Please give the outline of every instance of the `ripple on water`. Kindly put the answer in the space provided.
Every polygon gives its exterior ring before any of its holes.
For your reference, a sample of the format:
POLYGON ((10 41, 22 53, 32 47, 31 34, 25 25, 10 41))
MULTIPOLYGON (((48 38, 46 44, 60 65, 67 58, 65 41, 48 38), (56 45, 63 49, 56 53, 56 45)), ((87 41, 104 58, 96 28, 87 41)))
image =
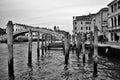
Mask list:
MULTIPOLYGON (((70 59, 68 66, 64 65, 64 58, 63 51, 57 50, 52 50, 47 52, 48 54, 44 56, 44 59, 37 62, 37 46, 35 42, 33 42, 33 48, 32 53, 33 59, 32 57, 33 62, 32 67, 27 66, 27 60, 28 52, 27 54, 28 48, 28 43, 18 43, 14 45, 14 55, 15 65, 14 63, 15 69, 15 80, 94 80, 92 76, 93 68, 93 64, 92 60, 87 60, 85 64, 82 63, 82 58, 81 56, 79 61, 77 61, 76 54, 71 54, 70 52, 70 59)), ((103 57, 99 56, 98 67, 98 78, 97 76, 96 80, 120 80, 120 61, 103 57)), ((0 67, 0 79, 4 80, 7 79, 7 59, 8 54, 7 49, 7 48, 6 44, 0 44, 0 65, 3 65, 1 66, 0 67)))

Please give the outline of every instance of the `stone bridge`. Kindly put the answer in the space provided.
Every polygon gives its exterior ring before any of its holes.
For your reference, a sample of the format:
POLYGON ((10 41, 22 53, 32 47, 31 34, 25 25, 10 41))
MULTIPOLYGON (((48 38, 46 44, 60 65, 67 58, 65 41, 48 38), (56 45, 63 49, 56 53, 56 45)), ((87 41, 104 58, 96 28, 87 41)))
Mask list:
MULTIPOLYGON (((23 26, 28 26, 29 28, 19 31, 13 31, 13 38, 15 38, 21 35, 29 32, 30 29, 32 32, 40 32, 40 34, 50 34, 56 37, 56 39, 63 39, 61 38, 65 35, 48 29, 44 29, 39 27, 34 27, 26 25, 21 25, 23 26)), ((3 40, 7 39, 7 35, 2 35, 4 36, 0 36, 0 41, 2 39, 3 40)), ((12 25, 16 26, 14 25, 19 25, 21 24, 16 24, 18 23, 12 25)))

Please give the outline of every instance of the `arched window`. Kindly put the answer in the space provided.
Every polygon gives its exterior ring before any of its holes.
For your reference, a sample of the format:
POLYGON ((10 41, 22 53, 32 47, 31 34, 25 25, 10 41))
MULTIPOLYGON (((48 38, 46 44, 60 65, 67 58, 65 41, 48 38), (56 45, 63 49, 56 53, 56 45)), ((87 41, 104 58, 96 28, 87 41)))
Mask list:
POLYGON ((81 30, 83 30, 83 27, 81 27, 81 30))
POLYGON ((88 30, 88 27, 86 25, 86 30, 88 30))
POLYGON ((120 27, 120 15, 118 15, 118 24, 120 27))
POLYGON ((111 18, 111 23, 113 28, 113 18, 111 18))
POLYGON ((114 26, 116 26, 117 19, 118 18, 114 17, 114 26))
POLYGON ((89 31, 91 29, 89 25, 89 31))

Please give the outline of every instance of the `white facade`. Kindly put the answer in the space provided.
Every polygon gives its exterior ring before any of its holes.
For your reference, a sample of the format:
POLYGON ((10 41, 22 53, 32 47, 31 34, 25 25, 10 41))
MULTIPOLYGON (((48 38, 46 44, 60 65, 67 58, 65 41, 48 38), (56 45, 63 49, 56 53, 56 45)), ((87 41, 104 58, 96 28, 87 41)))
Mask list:
POLYGON ((93 16, 92 14, 88 15, 82 16, 77 16, 73 18, 73 34, 82 33, 90 34, 89 33, 91 30, 93 32, 94 31, 93 22, 92 20, 93 16))

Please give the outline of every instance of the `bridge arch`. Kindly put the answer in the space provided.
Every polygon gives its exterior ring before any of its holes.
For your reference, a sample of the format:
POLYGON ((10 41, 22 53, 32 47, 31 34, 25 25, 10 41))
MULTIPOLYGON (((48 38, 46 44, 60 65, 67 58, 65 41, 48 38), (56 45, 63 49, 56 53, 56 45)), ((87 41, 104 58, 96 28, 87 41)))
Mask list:
POLYGON ((64 35, 60 33, 53 31, 41 28, 37 27, 32 27, 27 25, 17 24, 13 24, 16 25, 28 26, 30 28, 20 31, 15 31, 13 34, 13 39, 14 39, 19 36, 26 33, 29 33, 29 29, 30 30, 33 32, 40 32, 40 34, 49 34, 56 37, 57 38, 62 39, 62 38, 64 35))

